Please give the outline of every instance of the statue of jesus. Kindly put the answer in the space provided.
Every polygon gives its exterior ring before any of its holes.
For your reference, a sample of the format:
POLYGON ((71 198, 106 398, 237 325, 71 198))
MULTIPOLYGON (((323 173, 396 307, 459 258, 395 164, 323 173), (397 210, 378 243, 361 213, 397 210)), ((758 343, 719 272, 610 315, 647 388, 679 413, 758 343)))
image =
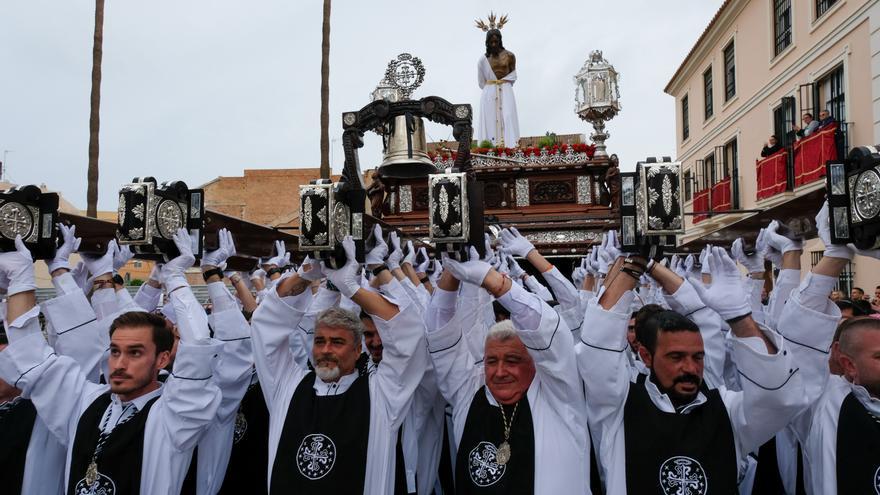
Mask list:
POLYGON ((477 132, 479 141, 489 140, 497 147, 517 147, 519 138, 519 132, 517 112, 512 86, 516 79, 516 59, 513 53, 504 48, 500 29, 507 21, 507 16, 502 16, 496 25, 494 14, 490 14, 488 24, 481 20, 477 21, 477 26, 486 32, 486 53, 478 61, 478 82, 482 92, 480 104, 480 115, 477 132))

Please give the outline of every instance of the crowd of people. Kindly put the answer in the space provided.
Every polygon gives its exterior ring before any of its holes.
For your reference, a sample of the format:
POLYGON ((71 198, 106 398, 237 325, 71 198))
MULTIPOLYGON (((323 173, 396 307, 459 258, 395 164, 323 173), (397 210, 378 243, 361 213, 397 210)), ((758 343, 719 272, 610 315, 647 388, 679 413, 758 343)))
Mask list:
POLYGON ((311 258, 295 267, 282 243, 254 274, 223 271, 228 258, 236 254, 233 232, 220 231, 220 249, 204 253, 199 262, 210 295, 210 315, 194 295, 184 273, 196 263, 189 234, 181 229, 174 238, 179 255, 157 268, 133 298, 112 276, 132 255, 112 242, 104 256, 87 256, 75 267, 68 261, 80 244, 74 228, 61 226, 63 242, 48 265, 57 296, 37 305, 33 259, 19 238, 16 251, 0 253, 0 286, 5 329, 0 346, 0 449, 3 493, 72 494, 362 493, 367 494, 707 494, 711 493, 860 494, 880 492, 880 320, 851 312, 830 297, 841 272, 856 254, 880 258, 880 252, 830 244, 827 204, 816 217, 826 253, 810 271, 801 273, 802 243, 779 234, 777 221, 759 232, 754 254, 739 240, 729 247, 707 246, 700 255, 654 260, 622 251, 613 230, 566 277, 514 228, 507 228, 464 261, 430 254, 376 227, 364 264, 357 263, 353 239, 343 240, 347 261, 336 269, 311 258), (773 290, 764 296, 767 265, 772 265, 773 290))

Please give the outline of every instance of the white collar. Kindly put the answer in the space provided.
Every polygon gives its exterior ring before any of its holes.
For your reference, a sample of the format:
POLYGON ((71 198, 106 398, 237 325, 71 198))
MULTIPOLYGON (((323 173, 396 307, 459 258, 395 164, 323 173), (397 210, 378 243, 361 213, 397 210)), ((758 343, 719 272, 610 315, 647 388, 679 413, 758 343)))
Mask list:
POLYGON ((321 396, 342 394, 346 392, 358 377, 358 372, 355 370, 350 373, 341 377, 336 382, 325 382, 316 375, 316 379, 313 387, 317 395, 321 396))
POLYGON ((880 417, 880 399, 871 396, 867 390, 863 386, 857 385, 851 383, 852 392, 859 401, 870 413, 876 417, 880 417))
POLYGON ((707 400, 706 396, 700 390, 695 399, 677 411, 668 395, 660 392, 657 386, 651 379, 650 369, 648 373, 645 379, 645 387, 651 400, 657 408, 666 413, 676 413, 687 414, 697 407, 705 403, 707 400))
POLYGON ((159 387, 155 390, 140 396, 128 402, 123 402, 117 394, 111 394, 111 404, 120 407, 120 408, 129 404, 134 404, 138 411, 142 411, 148 402, 154 398, 161 395, 163 388, 163 384, 159 381, 159 387))

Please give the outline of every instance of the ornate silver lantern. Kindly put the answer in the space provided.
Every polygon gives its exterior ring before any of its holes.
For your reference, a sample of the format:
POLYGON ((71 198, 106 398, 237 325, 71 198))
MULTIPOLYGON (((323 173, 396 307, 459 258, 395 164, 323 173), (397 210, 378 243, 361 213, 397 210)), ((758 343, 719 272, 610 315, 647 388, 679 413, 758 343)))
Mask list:
POLYGON ((158 184, 154 177, 134 178, 132 182, 121 187, 119 194, 117 239, 120 245, 130 245, 138 258, 167 261, 179 254, 172 238, 178 229, 186 227, 194 241, 193 252, 199 258, 203 248, 204 191, 200 189, 189 189, 183 181, 171 181, 158 184))
POLYGON ((637 164, 637 170, 633 173, 621 173, 621 243, 625 251, 642 252, 647 256, 656 257, 660 255, 659 246, 675 246, 675 236, 683 233, 683 186, 680 162, 672 162, 667 156, 661 159, 651 158, 637 164))
POLYGON ((57 213, 59 201, 58 195, 54 193, 43 193, 39 187, 32 185, 15 187, 0 193, 0 252, 15 251, 15 237, 20 235, 22 240, 35 259, 51 259, 55 252, 55 225, 57 221, 57 213))
POLYGON ((621 109, 619 98, 619 74, 609 62, 603 58, 601 50, 593 50, 589 58, 575 77, 576 91, 575 96, 576 106, 575 111, 580 118, 591 123, 594 129, 591 138, 597 148, 593 157, 608 157, 605 142, 611 135, 605 131, 605 122, 616 116, 621 109))

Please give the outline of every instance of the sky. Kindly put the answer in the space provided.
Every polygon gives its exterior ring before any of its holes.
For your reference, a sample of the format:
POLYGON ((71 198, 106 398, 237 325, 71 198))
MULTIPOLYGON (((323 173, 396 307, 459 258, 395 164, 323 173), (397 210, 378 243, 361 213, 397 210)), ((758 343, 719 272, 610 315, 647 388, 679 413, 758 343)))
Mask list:
MULTIPOLYGON (((106 0, 100 138, 99 210, 115 210, 118 187, 136 176, 152 175, 159 180, 184 180, 193 188, 220 176, 241 176, 244 169, 318 167, 320 159, 319 136, 322 1, 318 0, 154 0, 147 2, 106 0)), ((621 113, 607 124, 609 153, 618 153, 624 171, 649 156, 675 156, 674 100, 662 91, 723 0, 615 0, 489 1, 335 0, 331 16, 330 97, 331 160, 334 171, 342 170, 341 113, 366 106, 389 61, 405 51, 422 59, 427 77, 413 97, 436 95, 455 103, 471 103, 478 112, 477 60, 484 52, 485 34, 473 26, 491 10, 510 16, 503 32, 505 47, 516 55, 518 79, 514 86, 522 135, 589 133, 592 127, 574 114, 574 78, 591 51, 599 48, 620 73, 621 113)), ((1 0, 0 9, 0 157, 5 156, 5 179, 20 184, 45 184, 80 208, 85 209, 94 0, 1 0)), ((359 154, 364 171, 381 163, 381 139, 369 133, 359 154)), ((428 124, 428 141, 451 139, 451 128, 428 124)))

